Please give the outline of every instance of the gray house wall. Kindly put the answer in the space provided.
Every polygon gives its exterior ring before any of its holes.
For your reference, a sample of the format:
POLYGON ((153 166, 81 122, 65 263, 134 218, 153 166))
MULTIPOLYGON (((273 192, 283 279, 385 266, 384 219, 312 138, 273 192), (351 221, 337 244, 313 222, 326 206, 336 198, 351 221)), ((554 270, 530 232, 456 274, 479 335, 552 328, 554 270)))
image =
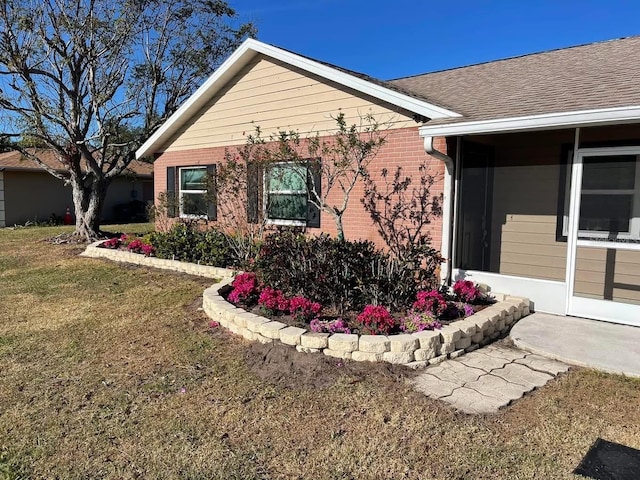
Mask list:
MULTIPOLYGON (((71 187, 65 185, 59 180, 44 172, 4 171, 3 175, 4 201, 0 192, 0 226, 7 226, 24 224, 29 221, 48 221, 53 214, 63 217, 68 206, 73 214, 73 207, 71 187), (4 225, 1 222, 4 215, 4 225)), ((152 185, 152 179, 143 180, 125 176, 117 178, 110 185, 103 209, 102 216, 103 221, 111 221, 115 216, 114 207, 119 204, 127 203, 133 200, 139 200, 145 202, 153 202, 153 194, 149 195, 149 189, 148 185, 152 185)))

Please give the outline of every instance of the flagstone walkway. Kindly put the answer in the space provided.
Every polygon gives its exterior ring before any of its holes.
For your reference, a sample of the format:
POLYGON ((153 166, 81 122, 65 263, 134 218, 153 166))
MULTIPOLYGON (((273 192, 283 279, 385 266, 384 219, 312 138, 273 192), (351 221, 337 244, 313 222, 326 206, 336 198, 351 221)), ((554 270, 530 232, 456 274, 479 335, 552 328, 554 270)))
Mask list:
POLYGON ((526 393, 544 385, 555 376, 568 370, 569 366, 564 363, 510 347, 498 345, 490 345, 453 360, 448 360, 427 368, 418 376, 412 380, 414 388, 432 398, 441 400, 466 413, 476 414, 481 413, 492 413, 518 399, 526 393))

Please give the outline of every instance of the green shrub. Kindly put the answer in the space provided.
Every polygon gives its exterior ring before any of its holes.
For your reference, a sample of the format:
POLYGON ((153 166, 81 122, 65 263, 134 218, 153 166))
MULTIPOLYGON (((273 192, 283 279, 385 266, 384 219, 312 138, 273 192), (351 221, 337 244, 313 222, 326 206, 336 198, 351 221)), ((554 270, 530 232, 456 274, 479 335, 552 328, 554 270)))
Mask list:
POLYGON ((338 312, 361 311, 367 304, 384 305, 395 311, 403 310, 415 300, 416 293, 421 289, 432 288, 436 283, 434 273, 440 258, 435 249, 419 248, 409 256, 410 261, 397 259, 389 253, 376 249, 373 243, 368 241, 340 241, 325 234, 310 238, 286 231, 280 231, 266 237, 261 247, 254 269, 263 283, 284 292, 287 296, 302 296, 331 307, 338 312))
POLYGON ((195 222, 182 222, 174 224, 168 232, 153 232, 149 239, 155 250, 155 254, 158 258, 171 259, 207 265, 225 267, 232 263, 231 255, 226 237, 223 233, 213 229, 201 230, 195 222))

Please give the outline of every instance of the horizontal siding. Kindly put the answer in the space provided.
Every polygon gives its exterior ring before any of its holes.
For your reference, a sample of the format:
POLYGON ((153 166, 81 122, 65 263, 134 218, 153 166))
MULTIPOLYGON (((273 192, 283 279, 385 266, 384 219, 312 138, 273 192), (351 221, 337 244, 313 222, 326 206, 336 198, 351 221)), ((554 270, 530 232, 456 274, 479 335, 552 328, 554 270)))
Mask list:
POLYGON ((575 294, 579 296, 601 299, 609 299, 627 303, 640 304, 640 251, 615 250, 615 260, 607 264, 607 249, 599 248, 578 247, 576 255, 575 294), (611 284, 607 285, 608 280, 611 284))
POLYGON ((282 131, 298 131, 303 137, 311 133, 325 133, 335 131, 337 123, 331 118, 341 112, 345 114, 348 123, 357 123, 364 115, 371 114, 386 127, 403 128, 417 126, 409 114, 371 98, 272 59, 259 56, 245 68, 197 114, 170 139, 161 150, 169 152, 200 148, 245 144, 247 135, 253 132, 258 125, 265 136, 282 131))
POLYGON ((524 149, 498 146, 496 150, 496 166, 494 170, 492 226, 492 268, 499 273, 541 279, 564 281, 566 274, 566 243, 557 241, 556 234, 558 187, 560 170, 558 156, 553 163, 551 159, 556 151, 548 147, 542 148, 537 147, 524 149))

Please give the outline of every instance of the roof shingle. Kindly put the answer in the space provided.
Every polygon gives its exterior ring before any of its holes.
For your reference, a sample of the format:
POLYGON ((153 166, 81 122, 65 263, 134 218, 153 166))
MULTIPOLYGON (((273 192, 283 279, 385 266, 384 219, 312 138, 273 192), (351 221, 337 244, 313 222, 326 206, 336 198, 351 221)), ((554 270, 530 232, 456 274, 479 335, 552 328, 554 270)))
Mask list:
POLYGON ((640 36, 637 36, 533 54, 448 70, 392 80, 386 82, 419 95, 428 101, 461 114, 462 118, 441 120, 437 123, 450 123, 504 118, 627 106, 640 106, 640 36))
MULTIPOLYGON (((30 171, 44 171, 44 169, 34 161, 26 158, 18 151, 10 151, 8 152, 0 153, 0 169, 30 171)), ((135 159, 128 167, 125 172, 133 173, 139 176, 147 177, 151 177, 153 172, 153 165, 149 163, 143 162, 135 159)), ((65 170, 56 157, 53 151, 44 149, 37 151, 38 158, 49 167, 59 171, 65 170)))

